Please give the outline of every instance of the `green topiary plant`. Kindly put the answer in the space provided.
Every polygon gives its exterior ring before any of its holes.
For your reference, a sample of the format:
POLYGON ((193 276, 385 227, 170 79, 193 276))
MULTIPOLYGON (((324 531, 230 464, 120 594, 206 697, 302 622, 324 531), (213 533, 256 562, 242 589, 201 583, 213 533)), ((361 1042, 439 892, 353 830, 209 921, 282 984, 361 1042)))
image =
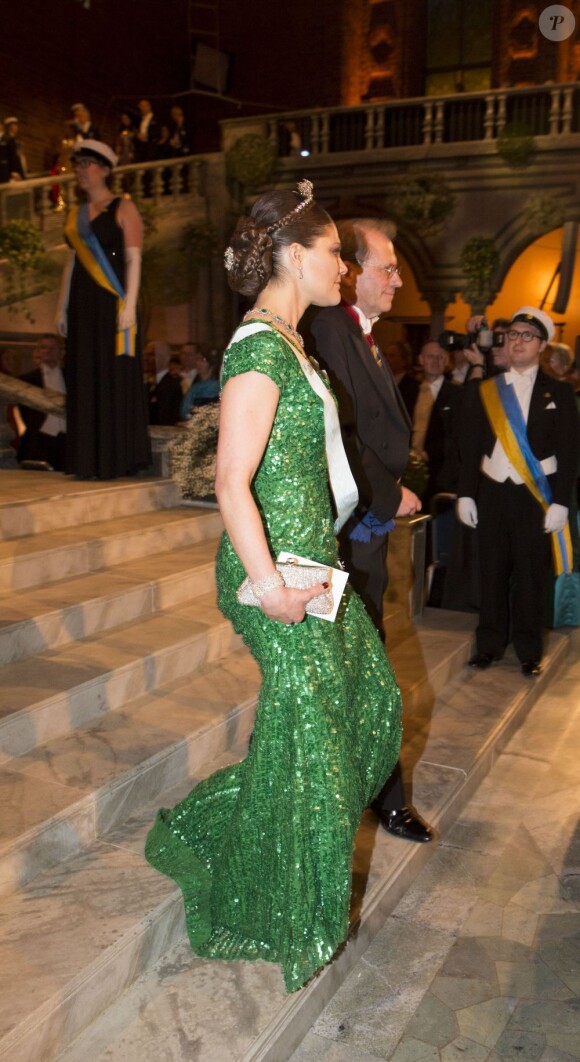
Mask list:
POLYGON ((448 185, 445 176, 439 173, 409 173, 394 181, 389 193, 387 208, 387 212, 405 227, 424 237, 436 234, 442 229, 445 221, 454 208, 455 198, 448 185))
POLYGON ((492 238, 472 237, 466 242, 460 255, 460 265, 468 284, 463 293, 467 301, 474 304, 486 303, 494 275, 499 263, 499 254, 492 238))
POLYGON ((499 134, 496 142, 498 154, 502 157, 507 164, 513 167, 523 167, 529 164, 535 150, 534 138, 528 126, 518 123, 507 123, 499 134))
POLYGON ((275 144, 261 135, 249 133, 240 137, 226 153, 226 172, 229 179, 237 182, 249 191, 253 191, 270 181, 276 167, 277 155, 277 148, 275 144))

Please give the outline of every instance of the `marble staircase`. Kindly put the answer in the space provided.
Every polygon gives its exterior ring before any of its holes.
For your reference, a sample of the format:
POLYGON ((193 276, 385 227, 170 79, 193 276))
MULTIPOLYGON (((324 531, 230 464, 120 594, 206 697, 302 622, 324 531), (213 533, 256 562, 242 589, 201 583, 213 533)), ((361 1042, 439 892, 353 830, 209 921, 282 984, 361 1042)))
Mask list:
MULTIPOLYGON (((184 1006, 192 1032, 191 1049, 180 1044, 168 1058, 220 1062, 256 1059, 284 1062, 431 851, 390 839, 368 814, 361 827, 356 851, 352 938, 337 960, 300 993, 286 998, 278 969, 264 964, 206 964, 183 948, 183 914, 179 891, 142 860, 143 841, 158 806, 172 806, 204 775, 243 755, 252 728, 258 670, 216 607, 213 560, 221 525, 217 511, 181 506, 172 482, 140 479, 107 485, 3 471, 4 501, 0 506, 0 572, 3 607, 0 628, 0 789, 3 811, 0 832, 0 1058, 12 1062, 95 1062, 99 1059, 158 1061, 163 1038, 176 1036, 175 1005, 184 1006), (160 1038, 145 1035, 141 1012, 149 1012, 160 1038)), ((565 636, 551 636, 548 669, 537 685, 524 685, 512 660, 487 674, 472 676, 463 668, 471 642, 471 617, 427 611, 420 624, 411 624, 405 608, 392 601, 387 618, 390 653, 404 696, 406 722, 405 769, 413 778, 415 802, 443 831, 568 650, 565 636)))

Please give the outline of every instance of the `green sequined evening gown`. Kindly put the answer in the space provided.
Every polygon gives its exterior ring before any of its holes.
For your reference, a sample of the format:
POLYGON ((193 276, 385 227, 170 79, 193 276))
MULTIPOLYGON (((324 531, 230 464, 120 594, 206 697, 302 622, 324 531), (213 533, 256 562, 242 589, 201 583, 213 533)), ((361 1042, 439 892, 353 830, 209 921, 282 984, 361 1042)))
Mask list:
MULTIPOLYGON (((247 644, 260 667, 262 678, 253 741, 243 762, 216 772, 171 811, 162 809, 147 839, 146 856, 151 864, 177 882, 183 891, 190 945, 201 956, 224 959, 267 960, 281 965, 287 990, 299 989, 332 955, 347 936, 354 838, 364 809, 376 795, 397 761, 401 734, 401 697, 383 646, 357 595, 347 587, 335 624, 308 615, 301 624, 286 625, 269 620, 259 608, 238 605, 235 593, 246 574, 225 533, 219 548, 217 568, 220 607, 247 644)), ((280 398, 269 441, 253 483, 253 494, 261 514, 273 557, 285 549, 335 567, 338 559, 328 486, 322 402, 310 386, 293 351, 277 332, 263 331, 234 343, 225 354, 223 381, 250 370, 267 374, 279 386, 280 398)))

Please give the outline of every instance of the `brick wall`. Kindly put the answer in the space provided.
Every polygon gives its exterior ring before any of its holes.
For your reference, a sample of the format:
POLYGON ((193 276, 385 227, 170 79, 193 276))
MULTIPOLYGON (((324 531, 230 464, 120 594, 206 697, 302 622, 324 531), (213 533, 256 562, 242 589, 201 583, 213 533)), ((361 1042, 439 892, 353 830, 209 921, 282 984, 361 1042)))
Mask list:
MULTIPOLYGON (((20 135, 31 171, 47 170, 61 142, 72 102, 86 103, 104 138, 113 141, 121 108, 145 95, 166 97, 152 102, 160 115, 169 111, 171 93, 183 92, 189 88, 189 43, 186 0, 92 0, 88 11, 76 0, 57 0, 52 5, 43 0, 4 0, 0 31, 0 115, 15 114, 22 120, 20 135)), ((317 0, 316 4, 300 0, 292 6, 274 4, 269 0, 220 0, 220 49, 232 55, 229 95, 245 102, 243 107, 198 95, 179 99, 190 119, 196 150, 219 150, 218 119, 278 109, 331 105, 341 102, 341 53, 343 32, 339 16, 343 0, 317 0)))
POLYGON ((31 171, 48 168, 64 134, 72 102, 83 102, 88 106, 105 139, 114 138, 121 104, 112 97, 177 92, 187 84, 187 37, 184 24, 185 5, 174 0, 93 0, 88 11, 76 0, 61 0, 48 4, 43 0, 3 0, 0 36, 0 116, 14 114, 22 120, 20 135, 31 171))
MULTIPOLYGON (((113 141, 121 108, 145 95, 163 97, 153 101, 158 115, 168 112, 171 94, 183 92, 189 88, 189 37, 187 27, 187 0, 92 0, 88 11, 76 0, 2 0, 0 22, 0 116, 15 113, 22 121, 20 134, 31 171, 47 169, 61 141, 72 102, 82 101, 90 108, 104 138, 113 141)), ((228 94, 243 105, 196 95, 181 98, 198 151, 219 150, 219 119, 281 110, 357 103, 367 90, 370 72, 377 73, 377 55, 383 54, 377 34, 383 23, 394 97, 415 96, 423 92, 427 0, 295 0, 289 5, 270 0, 219 0, 220 48, 232 56, 228 94)), ((528 78, 532 83, 580 76, 580 2, 571 0, 577 15, 576 35, 560 49, 537 34, 534 55, 517 57, 518 31, 514 27, 521 8, 537 13, 545 6, 544 0, 495 0, 495 85, 528 78)))

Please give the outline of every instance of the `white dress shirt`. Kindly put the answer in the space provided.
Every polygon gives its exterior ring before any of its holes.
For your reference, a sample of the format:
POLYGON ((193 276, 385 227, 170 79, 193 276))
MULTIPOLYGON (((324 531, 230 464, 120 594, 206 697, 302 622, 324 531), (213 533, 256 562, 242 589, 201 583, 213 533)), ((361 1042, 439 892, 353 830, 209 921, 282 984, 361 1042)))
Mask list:
MULTIPOLYGON (((482 462, 482 471, 490 478, 498 482, 504 482, 508 478, 518 485, 524 482, 509 460, 501 443, 497 439, 491 457, 485 456, 482 462)), ((508 385, 513 386, 525 423, 527 424, 532 394, 539 367, 535 365, 521 373, 512 370, 504 374, 504 379, 508 385)), ((540 462, 545 475, 550 475, 557 471, 557 460, 554 455, 540 462)))
POLYGON ((355 312, 364 335, 366 336, 371 334, 372 328, 374 324, 378 319, 378 317, 368 318, 358 306, 353 305, 349 308, 355 312))
POLYGON ((153 112, 150 112, 141 119, 139 130, 139 138, 143 141, 148 141, 148 134, 149 126, 154 116, 153 112))
MULTIPOLYGON (((65 394, 66 392, 66 385, 62 371, 59 366, 53 367, 42 365, 41 370, 44 387, 65 394)), ((41 429, 42 433, 55 437, 60 433, 66 432, 66 418, 55 414, 48 414, 43 423, 41 429)))

